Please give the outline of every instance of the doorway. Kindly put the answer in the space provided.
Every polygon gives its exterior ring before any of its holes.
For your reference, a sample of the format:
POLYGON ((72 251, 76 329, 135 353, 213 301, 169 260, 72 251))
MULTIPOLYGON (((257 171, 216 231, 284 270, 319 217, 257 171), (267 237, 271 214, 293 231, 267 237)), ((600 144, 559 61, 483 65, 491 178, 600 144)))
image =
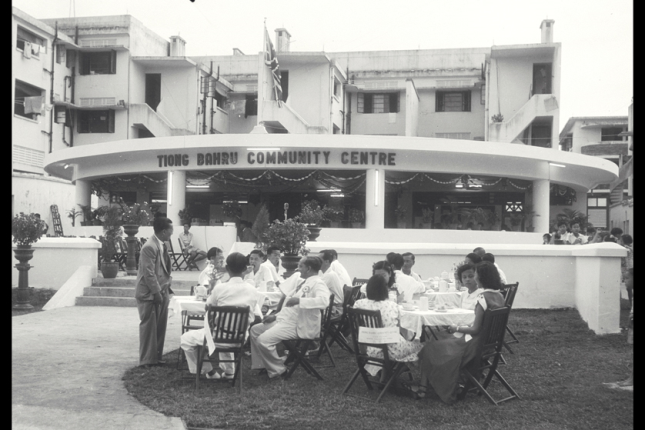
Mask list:
POLYGON ((145 103, 147 104, 156 112, 157 107, 161 100, 161 74, 145 74, 145 103))
POLYGON ((552 90, 552 63, 543 63, 539 64, 533 64, 533 94, 551 94, 552 90))

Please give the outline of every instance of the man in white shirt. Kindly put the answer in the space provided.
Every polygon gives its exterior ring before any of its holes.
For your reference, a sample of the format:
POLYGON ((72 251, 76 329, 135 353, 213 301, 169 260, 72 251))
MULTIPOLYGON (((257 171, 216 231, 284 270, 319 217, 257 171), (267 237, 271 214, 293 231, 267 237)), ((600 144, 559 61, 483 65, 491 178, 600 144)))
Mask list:
POLYGON ((299 338, 308 339, 314 338, 320 334, 321 320, 321 310, 325 309, 329 304, 330 291, 318 274, 322 265, 320 258, 310 256, 301 258, 298 267, 300 274, 301 280, 293 293, 286 298, 282 310, 276 315, 270 315, 265 317, 262 324, 256 324, 251 329, 250 335, 252 359, 252 369, 266 369, 269 379, 284 375, 287 369, 284 363, 285 358, 278 357, 276 346, 283 340, 299 338))
POLYGON ((334 259, 330 266, 332 271, 334 271, 339 277, 343 285, 352 286, 352 280, 346 269, 344 267, 338 260, 338 255, 335 249, 328 249, 333 255, 334 259))
POLYGON ((252 266, 245 274, 244 280, 248 281, 252 281, 257 289, 262 292, 273 291, 274 281, 270 269, 262 265, 264 258, 264 253, 258 249, 253 249, 249 255, 250 268, 252 266))
POLYGON ((207 287, 209 290, 209 294, 215 284, 221 282, 227 282, 229 278, 224 266, 224 260, 223 251, 216 247, 214 247, 208 250, 207 257, 209 262, 205 269, 200 274, 198 280, 198 285, 207 287), (213 271, 216 274, 213 276, 213 271), (210 282, 214 279, 215 282, 210 282))
POLYGON ((568 241, 570 244, 579 245, 588 243, 588 237, 580 233, 580 224, 576 222, 571 225, 571 232, 569 236, 568 241))
POLYGON ((274 281, 275 285, 279 285, 281 277, 279 276, 284 273, 284 269, 280 263, 281 250, 278 246, 272 245, 267 248, 266 259, 261 265, 267 267, 271 272, 272 277, 274 281))
POLYGON ((409 301, 413 300, 413 295, 424 292, 425 288, 424 284, 416 280, 412 277, 403 273, 401 269, 404 261, 402 255, 397 253, 389 253, 387 257, 394 270, 395 282, 399 294, 403 294, 404 300, 409 301))
POLYGON ((403 259, 404 263, 402 267, 402 271, 403 273, 412 277, 417 281, 421 282, 421 277, 413 271, 412 272, 412 267, 415 263, 415 256, 412 252, 407 252, 402 254, 403 259))
POLYGON ((192 263, 203 260, 207 258, 207 253, 193 245, 193 234, 189 231, 191 227, 191 223, 186 223, 183 225, 184 231, 178 235, 179 238, 182 243, 183 247, 183 252, 186 257, 186 262, 189 268, 192 263))
POLYGON ((567 232, 568 224, 564 221, 560 221, 557 226, 558 231, 552 235, 551 244, 569 244, 571 243, 569 239, 571 234, 567 232), (562 242, 556 243, 556 240, 561 240, 562 242), (555 237, 559 235, 559 239, 555 237))
POLYGON ((333 260, 333 254, 328 249, 320 252, 319 256, 322 260, 322 264, 320 274, 321 278, 325 283, 329 289, 334 295, 334 302, 333 304, 331 318, 334 319, 341 318, 343 311, 344 296, 343 285, 339 277, 330 267, 333 260))
MULTIPOLYGON (((226 260, 226 269, 231 279, 227 282, 216 285, 206 302, 207 305, 218 306, 248 306, 250 310, 249 317, 249 324, 253 322, 256 316, 257 309, 257 291, 250 283, 243 281, 242 274, 246 268, 246 258, 242 253, 233 252, 226 260)), ((197 345, 203 345, 205 335, 209 335, 205 329, 189 330, 181 336, 181 347, 185 352, 190 373, 196 373, 196 366, 197 360, 196 349, 197 345)), ((215 372, 209 362, 204 362, 201 373, 205 373, 208 379, 232 379, 235 372, 235 363, 220 363, 220 372, 215 372)), ((220 353, 220 360, 233 359, 233 353, 220 353)), ((216 349, 219 344, 215 344, 216 349)))

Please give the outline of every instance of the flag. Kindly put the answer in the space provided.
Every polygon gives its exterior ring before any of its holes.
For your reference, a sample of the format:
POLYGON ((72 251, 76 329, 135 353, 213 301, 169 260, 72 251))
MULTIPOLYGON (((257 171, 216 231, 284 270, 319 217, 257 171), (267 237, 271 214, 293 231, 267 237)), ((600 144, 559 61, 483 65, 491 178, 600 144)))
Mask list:
POLYGON ((274 93, 277 101, 280 102, 282 97, 282 90, 280 76, 279 66, 275 51, 267 30, 265 26, 265 46, 264 50, 265 64, 270 70, 272 76, 274 93))

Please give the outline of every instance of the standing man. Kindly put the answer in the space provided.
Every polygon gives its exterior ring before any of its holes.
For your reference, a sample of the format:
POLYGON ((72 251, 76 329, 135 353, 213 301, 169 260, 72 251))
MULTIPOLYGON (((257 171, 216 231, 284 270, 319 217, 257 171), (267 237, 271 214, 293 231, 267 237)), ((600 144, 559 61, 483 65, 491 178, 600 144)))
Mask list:
POLYGON ((312 339, 320 335, 321 323, 321 311, 329 305, 330 290, 318 275, 322 264, 321 258, 309 256, 301 259, 298 266, 301 278, 294 292, 286 298, 282 310, 276 315, 270 315, 265 317, 262 324, 255 324, 250 331, 250 337, 252 360, 252 369, 265 369, 269 377, 273 379, 284 374, 287 370, 284 362, 285 358, 279 357, 275 346, 282 341, 297 338, 312 339))
POLYGON ((172 278, 170 277, 171 269, 170 258, 164 242, 169 240, 173 233, 172 221, 165 217, 157 217, 153 223, 154 233, 141 249, 135 294, 140 320, 139 330, 140 344, 140 366, 147 366, 165 364, 162 358, 168 315, 169 291, 172 278))

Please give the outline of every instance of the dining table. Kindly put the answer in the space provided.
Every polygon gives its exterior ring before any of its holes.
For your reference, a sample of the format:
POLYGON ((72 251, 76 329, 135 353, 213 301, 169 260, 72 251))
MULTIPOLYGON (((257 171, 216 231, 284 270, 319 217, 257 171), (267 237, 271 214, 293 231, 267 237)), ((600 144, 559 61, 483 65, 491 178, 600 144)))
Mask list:
POLYGON ((400 326, 408 331, 413 332, 419 335, 423 332, 423 326, 465 325, 469 326, 473 324, 475 319, 475 311, 473 310, 458 308, 451 308, 443 310, 431 309, 433 310, 420 310, 416 307, 411 310, 407 310, 400 306, 401 312, 400 326))

